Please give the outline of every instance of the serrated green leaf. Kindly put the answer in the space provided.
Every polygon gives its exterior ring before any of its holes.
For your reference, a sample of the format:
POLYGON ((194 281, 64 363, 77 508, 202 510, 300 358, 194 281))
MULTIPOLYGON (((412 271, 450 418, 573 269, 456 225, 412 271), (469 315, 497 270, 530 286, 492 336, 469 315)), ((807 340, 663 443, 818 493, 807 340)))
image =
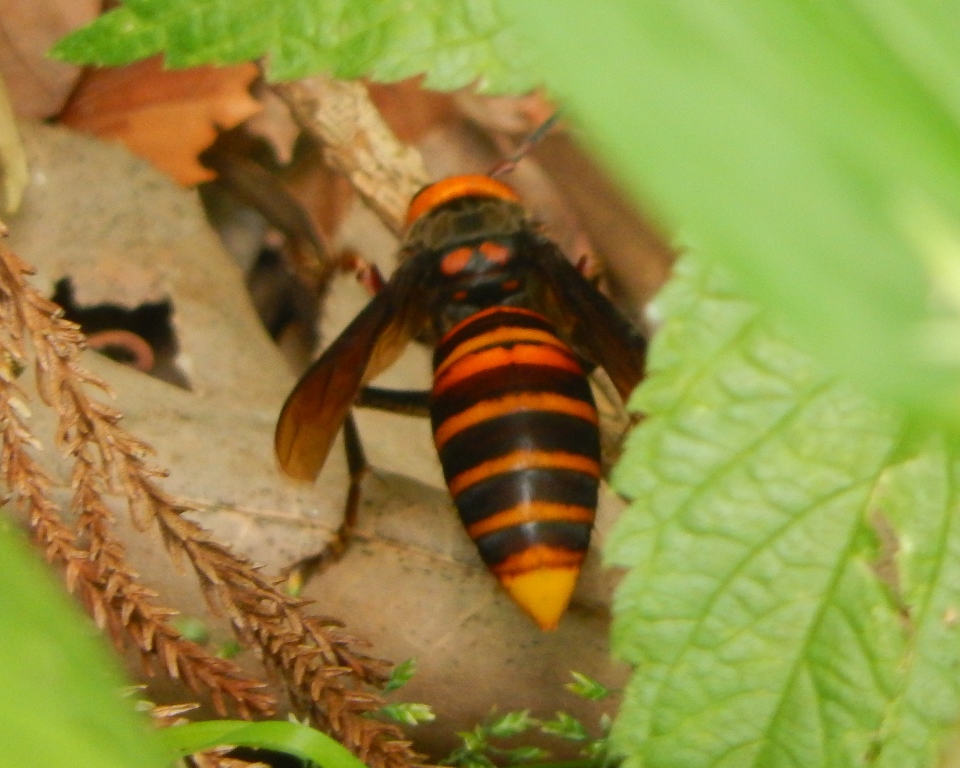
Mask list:
POLYGON ((368 77, 385 82, 424 74, 426 86, 446 91, 474 84, 483 92, 523 92, 537 84, 530 68, 529 60, 503 16, 497 0, 331 0, 322 3, 309 0, 128 0, 123 5, 58 43, 51 55, 77 63, 116 65, 163 52, 168 66, 176 68, 204 64, 227 64, 267 57, 268 75, 273 80, 288 80, 323 71, 344 78, 368 77))
POLYGON ((624 184, 674 231, 683 232, 704 256, 724 261, 752 298, 784 314, 805 346, 868 390, 896 400, 940 425, 947 418, 960 433, 960 142, 960 16, 953 4, 921 0, 791 0, 783 2, 676 0, 609 0, 602 2, 516 0, 508 6, 567 115, 575 118, 624 184))
POLYGON ((0 519, 0 638, 0 662, 3 684, 0 694, 0 720, 3 724, 3 763, 10 765, 43 765, 52 768, 122 768, 134 765, 159 768, 169 761, 146 717, 135 715, 133 702, 121 700, 122 679, 115 663, 92 624, 65 595, 6 519, 0 519))
POLYGON ((879 768, 919 768, 937 764, 941 742, 956 726, 960 700, 960 604, 960 542, 956 533, 960 520, 960 461, 943 448, 942 442, 933 438, 918 455, 891 469, 876 501, 876 514, 883 517, 894 531, 893 567, 889 579, 904 606, 911 629, 901 692, 892 705, 884 728, 885 736, 875 764, 879 768))
POLYGON ((531 716, 528 709, 506 713, 494 719, 486 728, 488 735, 495 738, 507 738, 519 735, 539 723, 531 716))
POLYGON ((651 768, 737 766, 857 766, 882 743, 887 709, 902 685, 905 634, 896 603, 873 569, 878 553, 869 515, 880 478, 897 443, 898 423, 892 416, 848 388, 830 381, 715 270, 701 268, 689 257, 677 265, 674 279, 658 301, 666 321, 651 350, 649 377, 631 403, 649 416, 629 440, 614 482, 634 502, 613 532, 606 553, 611 562, 632 568, 616 595, 615 650, 638 668, 613 731, 618 747, 651 768))
POLYGON ((104 66, 116 66, 154 55, 163 49, 164 40, 161 28, 140 17, 128 7, 120 7, 101 16, 94 23, 75 32, 59 42, 50 52, 51 56, 66 61, 104 66))

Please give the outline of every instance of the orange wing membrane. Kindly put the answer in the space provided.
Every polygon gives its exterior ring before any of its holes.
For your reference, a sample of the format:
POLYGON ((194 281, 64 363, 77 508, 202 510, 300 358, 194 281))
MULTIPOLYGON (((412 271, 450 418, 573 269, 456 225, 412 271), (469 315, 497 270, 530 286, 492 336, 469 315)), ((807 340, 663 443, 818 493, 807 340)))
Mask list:
POLYGON ((282 470, 293 479, 314 481, 325 463, 332 444, 361 386, 392 364, 423 320, 422 304, 411 300, 411 291, 419 284, 422 265, 415 259, 399 267, 394 276, 302 377, 282 408, 275 433, 275 450, 282 470))

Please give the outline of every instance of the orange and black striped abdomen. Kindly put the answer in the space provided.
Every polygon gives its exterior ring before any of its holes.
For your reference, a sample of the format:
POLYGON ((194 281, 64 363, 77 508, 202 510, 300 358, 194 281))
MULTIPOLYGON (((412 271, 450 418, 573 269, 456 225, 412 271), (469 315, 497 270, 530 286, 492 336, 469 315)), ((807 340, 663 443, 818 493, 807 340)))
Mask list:
POLYGON ((452 329, 436 347, 431 412, 435 440, 447 482, 463 522, 488 566, 517 600, 544 628, 554 627, 567 604, 589 542, 596 507, 600 472, 600 451, 597 412, 586 376, 577 358, 544 317, 526 309, 497 306, 471 316, 452 329))

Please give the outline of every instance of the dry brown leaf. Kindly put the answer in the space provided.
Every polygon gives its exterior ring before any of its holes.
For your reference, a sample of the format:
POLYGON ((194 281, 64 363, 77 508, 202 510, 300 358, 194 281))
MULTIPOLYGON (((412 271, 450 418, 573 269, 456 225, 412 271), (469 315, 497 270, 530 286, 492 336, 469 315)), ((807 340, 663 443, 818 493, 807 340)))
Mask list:
POLYGON ((300 80, 275 84, 274 89, 286 103, 297 121, 306 133, 322 144, 324 160, 331 168, 347 177, 364 202, 392 232, 401 232, 408 201, 430 180, 420 154, 397 138, 371 100, 362 83, 335 80, 323 75, 314 75, 300 80))
POLYGON ((278 164, 285 166, 290 163, 296 142, 300 134, 300 129, 285 103, 264 82, 255 86, 253 90, 255 97, 261 102, 263 109, 248 121, 245 128, 249 134, 263 139, 270 147, 278 164))
POLYGON ((449 94, 428 90, 421 87, 421 78, 417 77, 395 83, 385 84, 370 82, 366 83, 366 87, 372 101, 399 140, 405 144, 416 144, 428 133, 443 125, 457 122, 458 116, 453 97, 449 94))
POLYGON ((489 131, 522 137, 532 132, 551 117, 558 111, 558 107, 540 92, 519 96, 483 96, 468 89, 454 93, 452 97, 460 112, 476 123, 489 131))
POLYGON ((61 110, 82 72, 81 67, 49 59, 45 54, 56 42, 74 29, 92 22, 100 12, 101 0, 0 0, 0 74, 5 79, 15 113, 22 117, 42 119, 56 115, 61 110))
POLYGON ((213 179, 215 174, 200 164, 196 156, 215 141, 218 130, 234 127, 260 111, 261 106, 247 90, 259 74, 256 65, 248 63, 227 67, 203 66, 185 70, 163 70, 160 58, 156 57, 120 68, 94 69, 84 76, 61 116, 61 122, 71 127, 105 138, 119 140, 135 153, 148 160, 186 186, 213 179))

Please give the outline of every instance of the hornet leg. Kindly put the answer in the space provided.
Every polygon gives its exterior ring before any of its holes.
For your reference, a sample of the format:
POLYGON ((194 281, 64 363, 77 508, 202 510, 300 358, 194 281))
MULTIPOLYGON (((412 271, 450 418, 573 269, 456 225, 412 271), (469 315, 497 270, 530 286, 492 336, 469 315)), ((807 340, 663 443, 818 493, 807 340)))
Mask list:
POLYGON ((331 538, 319 552, 299 560, 288 570, 286 580, 287 592, 298 595, 309 580, 342 557, 352 537, 357 520, 360 501, 362 480, 369 468, 354 417, 350 412, 344 423, 344 443, 349 475, 349 485, 341 523, 331 538))

